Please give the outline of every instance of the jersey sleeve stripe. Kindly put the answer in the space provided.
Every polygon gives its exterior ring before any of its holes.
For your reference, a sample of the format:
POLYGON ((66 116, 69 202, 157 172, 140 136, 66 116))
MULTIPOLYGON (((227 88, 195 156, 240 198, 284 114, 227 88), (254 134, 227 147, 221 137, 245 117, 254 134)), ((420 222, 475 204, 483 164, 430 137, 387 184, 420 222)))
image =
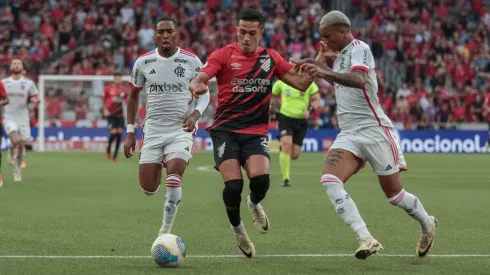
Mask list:
POLYGON ((373 114, 375 117, 377 121, 379 126, 381 126, 381 122, 375 110, 374 109, 369 97, 367 93, 365 88, 362 89, 362 90, 365 98, 371 111, 373 112, 373 114))
POLYGON ((154 53, 155 51, 156 50, 153 50, 149 51, 140 56, 141 57, 149 55, 154 53))
POLYGON ((144 87, 137 87, 131 82, 129 82, 129 84, 133 90, 138 91, 136 92, 140 92, 143 88, 144 87))
POLYGON ((180 52, 183 54, 185 54, 192 57, 196 57, 198 56, 188 51, 180 49, 182 50, 180 52))
POLYGON ((350 71, 351 72, 357 69, 360 69, 367 72, 368 74, 369 72, 369 68, 368 68, 364 66, 355 66, 351 68, 350 71))

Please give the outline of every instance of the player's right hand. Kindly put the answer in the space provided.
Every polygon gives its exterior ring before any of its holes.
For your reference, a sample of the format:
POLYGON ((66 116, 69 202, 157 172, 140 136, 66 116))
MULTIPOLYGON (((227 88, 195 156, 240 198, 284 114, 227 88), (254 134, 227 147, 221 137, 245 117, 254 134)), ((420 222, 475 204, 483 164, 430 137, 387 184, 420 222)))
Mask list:
POLYGON ((110 115, 110 113, 107 108, 104 108, 103 111, 103 115, 106 117, 110 115))
POLYGON ((133 155, 135 151, 136 143, 135 134, 133 133, 127 133, 127 135, 124 146, 124 153, 126 157, 127 158, 131 158, 133 155))
POLYGON ((199 97, 200 95, 204 94, 208 91, 207 87, 204 83, 201 83, 197 84, 191 84, 189 87, 189 89, 191 92, 195 97, 199 97))
POLYGON ((320 49, 315 60, 319 61, 320 62, 325 62, 325 58, 337 56, 337 54, 339 53, 335 52, 328 47, 328 45, 321 41, 320 44, 320 49))

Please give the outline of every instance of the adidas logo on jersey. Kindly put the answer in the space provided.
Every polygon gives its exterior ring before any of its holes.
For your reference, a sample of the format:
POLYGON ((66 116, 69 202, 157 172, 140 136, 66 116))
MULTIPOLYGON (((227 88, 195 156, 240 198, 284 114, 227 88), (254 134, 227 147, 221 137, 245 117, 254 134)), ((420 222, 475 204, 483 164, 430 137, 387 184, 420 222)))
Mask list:
POLYGON ((156 74, 156 71, 153 69, 152 69, 149 74, 156 74))

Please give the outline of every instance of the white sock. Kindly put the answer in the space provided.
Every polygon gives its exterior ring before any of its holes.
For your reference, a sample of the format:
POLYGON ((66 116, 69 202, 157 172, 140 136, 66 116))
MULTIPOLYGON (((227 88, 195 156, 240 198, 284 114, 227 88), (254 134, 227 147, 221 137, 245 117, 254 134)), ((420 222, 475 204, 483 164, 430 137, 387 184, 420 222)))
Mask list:
POLYGON ((164 208, 163 223, 161 230, 165 231, 170 232, 173 222, 175 218, 182 195, 181 184, 182 178, 177 175, 172 174, 167 176, 166 181, 166 196, 164 208))
POLYGON ((358 237, 363 239, 367 238, 372 237, 365 224, 358 210, 356 205, 345 190, 344 187, 343 182, 335 176, 330 174, 324 174, 321 179, 321 185, 325 188, 328 195, 331 201, 334 206, 336 211, 339 215, 351 228, 358 236, 358 237))
POLYGON ((252 202, 251 201, 250 197, 247 197, 247 206, 250 208, 256 208, 257 205, 252 202))
POLYGON ((236 227, 232 226, 234 232, 236 233, 240 233, 244 231, 245 229, 243 222, 241 221, 239 225, 236 227))
POLYGON ((389 202, 393 205, 398 206, 403 209, 411 216, 420 223, 423 233, 427 233, 433 231, 433 223, 428 214, 419 200, 416 196, 412 194, 407 192, 403 188, 402 191, 393 197, 389 198, 389 202))

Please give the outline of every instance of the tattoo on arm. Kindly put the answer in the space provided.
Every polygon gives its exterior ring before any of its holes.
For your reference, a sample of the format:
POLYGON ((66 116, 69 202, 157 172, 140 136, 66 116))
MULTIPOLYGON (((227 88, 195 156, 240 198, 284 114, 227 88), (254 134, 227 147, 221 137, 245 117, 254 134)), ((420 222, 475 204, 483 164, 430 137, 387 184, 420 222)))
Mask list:
POLYGON ((336 149, 331 149, 333 150, 329 150, 326 157, 325 162, 332 166, 336 166, 342 158, 342 157, 344 153, 342 150, 336 149))
POLYGON ((352 72, 348 73, 338 73, 331 71, 326 71, 322 77, 332 82, 334 82, 344 86, 363 89, 366 83, 367 74, 364 70, 357 69, 352 72))

